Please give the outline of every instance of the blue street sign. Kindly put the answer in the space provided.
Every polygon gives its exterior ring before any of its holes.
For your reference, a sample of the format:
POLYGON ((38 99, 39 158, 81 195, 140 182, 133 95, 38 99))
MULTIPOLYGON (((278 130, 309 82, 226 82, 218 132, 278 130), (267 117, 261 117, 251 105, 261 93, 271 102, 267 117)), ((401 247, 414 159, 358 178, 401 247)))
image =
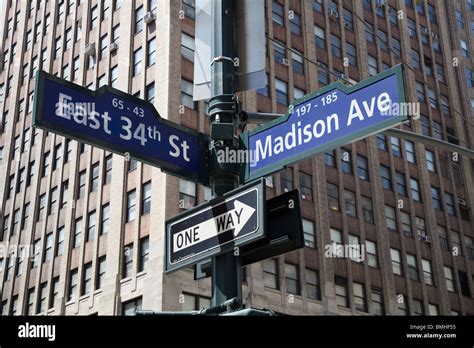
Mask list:
POLYGON ((337 82, 297 100, 289 113, 274 121, 249 132, 242 133, 241 138, 243 146, 248 152, 248 162, 242 166, 242 181, 247 182, 259 177, 266 176, 281 169, 285 166, 308 157, 366 137, 373 134, 398 125, 407 119, 402 66, 398 65, 371 78, 349 87, 337 82))
POLYGON ((207 136, 162 118, 151 103, 142 100, 108 86, 104 86, 95 91, 90 90, 41 71, 38 71, 36 79, 35 100, 34 105, 33 124, 40 128, 123 155, 128 154, 132 157, 152 165, 159 166, 164 171, 208 184, 208 173, 206 163, 206 150, 207 136))

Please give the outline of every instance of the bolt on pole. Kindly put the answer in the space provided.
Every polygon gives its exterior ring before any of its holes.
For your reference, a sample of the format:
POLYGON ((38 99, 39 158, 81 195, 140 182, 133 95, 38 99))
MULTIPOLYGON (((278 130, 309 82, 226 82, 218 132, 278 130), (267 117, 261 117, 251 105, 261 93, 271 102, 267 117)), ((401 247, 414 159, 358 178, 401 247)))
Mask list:
MULTIPOLYGON (((238 116, 237 111, 237 101, 235 96, 234 45, 234 0, 212 0, 212 21, 213 25, 211 47, 212 58, 211 67, 211 97, 209 103, 209 114, 211 126, 211 140, 210 144, 211 164, 210 182, 214 197, 218 197, 236 188, 239 182, 239 174, 237 165, 229 163, 219 163, 217 153, 228 148, 232 151, 238 148, 237 135, 238 116)), ((212 307, 236 297, 241 298, 241 263, 240 256, 231 251, 214 257, 212 263, 212 307)))

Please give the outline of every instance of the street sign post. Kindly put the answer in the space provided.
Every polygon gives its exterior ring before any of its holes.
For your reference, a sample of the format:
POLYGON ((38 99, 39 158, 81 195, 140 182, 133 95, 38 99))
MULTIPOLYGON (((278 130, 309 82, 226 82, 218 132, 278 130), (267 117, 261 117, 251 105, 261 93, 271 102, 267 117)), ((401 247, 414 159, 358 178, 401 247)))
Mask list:
POLYGON ((201 260, 230 251, 235 248, 265 237, 265 186, 263 180, 259 180, 234 190, 224 195, 174 217, 166 221, 165 228, 166 237, 165 268, 167 273, 195 263, 201 260))
POLYGON ((407 119, 402 66, 398 65, 362 82, 349 87, 337 82, 297 100, 286 115, 252 131, 241 134, 242 147, 249 153, 249 162, 244 164, 241 173, 241 178, 244 183, 280 170, 285 166, 308 157, 369 136, 400 124, 407 119))
POLYGON ((209 180, 206 151, 207 147, 207 136, 164 119, 160 116, 152 104, 108 86, 104 86, 95 91, 77 85, 49 74, 43 71, 38 71, 36 78, 36 88, 34 105, 33 124, 40 128, 123 155, 128 154, 132 157, 152 165, 161 167, 163 171, 207 184, 209 180))

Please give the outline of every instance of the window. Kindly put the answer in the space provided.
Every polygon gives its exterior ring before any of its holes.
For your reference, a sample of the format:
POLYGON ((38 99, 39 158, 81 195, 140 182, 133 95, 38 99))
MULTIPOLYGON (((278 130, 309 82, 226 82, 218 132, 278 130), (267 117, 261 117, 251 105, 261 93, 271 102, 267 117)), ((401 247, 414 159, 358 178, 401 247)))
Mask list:
POLYGON ((348 245, 349 249, 349 256, 351 260, 357 262, 361 262, 362 260, 362 254, 360 244, 360 240, 359 236, 358 236, 350 234, 348 235, 349 243, 348 245))
POLYGON ((361 202, 363 217, 365 222, 372 224, 374 223, 373 216, 372 200, 371 199, 367 197, 361 196, 361 202))
POLYGON ((447 231, 446 227, 440 226, 438 224, 437 228, 440 245, 442 250, 449 250, 449 245, 448 240, 447 231))
POLYGON ((69 181, 67 180, 62 183, 61 204, 61 210, 67 204, 69 192, 69 181))
POLYGON ((286 60, 286 49, 283 43, 278 42, 274 41, 273 44, 274 52, 273 50, 274 56, 275 63, 276 62, 282 64, 284 60, 285 58, 286 60))
POLYGON ((46 215, 46 194, 42 194, 39 198, 38 212, 37 221, 42 221, 45 219, 46 215))
POLYGON ((453 251, 457 251, 458 255, 462 255, 462 248, 461 244, 460 235, 458 232, 452 231, 451 234, 451 239, 453 250, 453 251))
POLYGON ((191 208, 195 206, 196 202, 196 185, 194 182, 182 179, 179 179, 179 193, 180 191, 179 202, 180 208, 186 210, 191 208))
POLYGON ((413 235, 411 223, 411 218, 409 214, 403 211, 400 211, 400 215, 402 230, 403 234, 407 237, 413 237, 413 235))
POLYGON ((145 90, 146 96, 146 100, 151 103, 153 104, 154 103, 155 93, 155 86, 154 81, 146 86, 146 92, 145 90))
POLYGON ((445 203, 446 211, 449 215, 456 216, 456 213, 454 203, 454 199, 453 195, 447 192, 445 192, 445 203))
POLYGON ((343 172, 348 174, 352 174, 352 162, 351 153, 350 151, 343 148, 341 148, 341 152, 342 170, 343 172))
POLYGON ((96 288, 99 289, 103 286, 105 280, 106 272, 106 256, 103 256, 99 258, 98 262, 98 266, 96 284, 96 288))
POLYGON ((104 181, 104 185, 108 184, 111 182, 112 174, 112 155, 110 155, 105 158, 105 170, 104 181))
POLYGON ((293 17, 290 21, 290 29, 292 33, 298 36, 301 36, 302 32, 301 15, 295 12, 293 13, 293 17))
POLYGON ((441 200, 440 193, 439 189, 435 187, 431 186, 432 203, 432 207, 435 209, 442 210, 441 200))
POLYGON ((317 12, 322 13, 323 11, 323 0, 313 0, 313 10, 317 12))
POLYGON ((141 47, 134 51, 133 64, 133 76, 136 76, 141 73, 142 52, 142 48, 141 47))
POLYGON ((377 75, 378 71, 378 67, 376 58, 372 56, 369 55, 368 58, 368 71, 370 76, 374 76, 377 75))
POLYGON ((195 104, 193 98, 193 83, 190 82, 186 80, 182 79, 181 82, 181 101, 182 105, 191 109, 195 109, 195 104))
POLYGON ((377 33, 378 43, 381 50, 386 51, 388 51, 388 44, 387 33, 379 29, 378 28, 377 33))
POLYGON ((324 155, 324 159, 325 165, 333 167, 335 167, 335 158, 334 151, 330 151, 332 152, 325 152, 324 155))
POLYGON ((392 188, 392 185, 390 172, 390 168, 386 167, 387 166, 380 165, 380 169, 381 183, 383 188, 389 190, 393 189, 392 188))
POLYGON ((64 226, 60 227, 59 226, 57 233, 56 248, 56 252, 55 256, 59 256, 63 254, 64 246, 65 228, 64 226))
POLYGON ((335 184, 327 183, 327 193, 328 205, 329 209, 336 210, 334 211, 339 211, 339 193, 338 188, 335 184))
POLYGON ((108 46, 107 33, 100 38, 100 44, 99 42, 100 47, 100 51, 99 60, 105 58, 107 54, 107 48, 108 46))
POLYGON ((156 62, 156 38, 153 38, 147 42, 147 67, 155 64, 156 62))
POLYGON ((365 37, 367 41, 368 42, 373 44, 374 42, 375 44, 375 35, 373 25, 369 23, 366 23, 365 27, 364 25, 365 37))
POLYGON ((45 311, 46 310, 47 294, 47 282, 40 284, 40 297, 37 309, 37 313, 41 313, 45 311))
POLYGON ((303 230, 304 234, 304 240, 305 246, 312 248, 316 248, 315 231, 315 227, 314 222, 311 221, 303 218, 302 221, 303 230))
POLYGON ((345 190, 344 193, 345 207, 345 211, 347 215, 352 217, 357 218, 356 201, 354 192, 345 190))
POLYGON ((86 295, 90 293, 92 288, 92 263, 89 263, 84 266, 83 273, 83 279, 82 284, 81 295, 86 295))
POLYGON ((184 12, 185 16, 189 18, 194 20, 195 16, 195 0, 182 0, 182 9, 184 12))
POLYGON ((43 162, 42 173, 41 172, 42 177, 46 176, 48 174, 48 170, 51 163, 51 155, 49 151, 44 154, 43 162))
POLYGON ((109 231, 110 207, 109 203, 102 205, 101 223, 100 230, 100 232, 99 230, 100 235, 107 234, 109 231))
POLYGON ((182 57, 191 62, 194 62, 195 41, 195 39, 185 33, 181 33, 181 51, 182 57))
POLYGON ((411 194, 411 198, 415 201, 421 202, 421 197, 419 184, 418 180, 414 179, 415 178, 410 178, 410 184, 411 194))
POLYGON ((341 58, 341 41, 339 37, 333 34, 331 34, 331 51, 332 55, 338 58, 341 58))
POLYGON ((392 248, 390 250, 392 266, 392 270, 394 274, 398 275, 402 275, 402 269, 401 260, 400 251, 392 248))
POLYGON ((115 66, 111 68, 110 73, 110 83, 111 87, 116 88, 117 88, 118 84, 118 67, 116 64, 115 66))
POLYGON ((29 315, 30 316, 35 314, 34 311, 35 290, 34 288, 28 290, 28 304, 27 315, 29 315))
POLYGON ((303 200, 311 201, 313 200, 312 195, 312 176, 308 174, 300 172, 300 190, 301 196, 303 200))
POLYGON ((425 150, 426 159, 427 165, 427 169, 432 172, 434 173, 436 172, 435 159, 434 152, 433 152, 429 150, 425 150))
POLYGON ((406 256, 407 261, 408 275, 410 279, 417 281, 419 280, 417 267, 416 258, 414 255, 408 254, 406 256))
POLYGON ((342 232, 339 230, 332 228, 330 228, 330 235, 332 247, 332 255, 334 256, 338 256, 343 257, 342 253, 343 249, 341 248, 342 246, 342 232))
POLYGON ((77 293, 78 279, 78 271, 79 270, 75 269, 70 272, 69 284, 68 293, 68 301, 72 301, 73 299, 75 302, 76 291, 77 293))
POLYGON ((79 173, 79 178, 78 183, 79 185, 77 195, 79 200, 85 196, 86 190, 86 179, 87 181, 86 175, 86 171, 84 170, 79 173))
MULTIPOLYGON (((302 54, 291 52, 292 62, 292 66, 294 74, 295 73, 302 74, 303 76, 304 72, 304 69, 303 58, 302 54)), ((297 97, 300 98, 305 94, 303 92, 303 95, 297 97)))
POLYGON ((146 270, 149 258, 149 237, 145 237, 140 240, 140 258, 138 268, 139 266, 138 271, 141 272, 146 270))
POLYGON ((143 6, 140 6, 139 8, 135 10, 135 35, 143 30, 144 20, 143 21, 144 14, 144 10, 143 6))
POLYGON ((292 190, 293 188, 293 168, 287 168, 280 172, 280 183, 281 191, 283 192, 287 192, 292 190))
POLYGON ((126 278, 131 276, 132 272, 133 264, 133 243, 129 243, 131 244, 125 245, 123 253, 124 253, 123 260, 123 277, 121 278, 126 278))
POLYGON ((474 259, 474 243, 473 238, 470 237, 466 235, 464 236, 465 240, 465 242, 467 253, 470 260, 474 259))
POLYGON ((385 207, 385 211, 387 228, 393 231, 397 231, 396 216, 395 209, 392 207, 386 205, 385 207))
POLYGON ((358 283, 354 282, 353 284, 354 304, 355 309, 359 311, 366 312, 367 312, 367 305, 366 301, 365 288, 363 284, 358 283))
POLYGON ((92 30, 97 27, 98 21, 98 8, 96 4, 95 6, 91 8, 90 28, 90 30, 92 30))
POLYGON ((90 186, 91 192, 97 191, 99 186, 99 176, 100 172, 99 163, 97 163, 92 166, 91 171, 92 176, 91 180, 91 184, 90 186))
POLYGON ((431 262, 428 260, 422 259, 422 262, 423 276, 425 284, 429 285, 433 285, 433 277, 431 267, 431 262))
POLYGON ((452 268, 451 268, 444 266, 444 271, 447 289, 448 291, 455 292, 455 289, 454 280, 452 268))
POLYGON ((264 285, 265 287, 278 290, 279 288, 279 279, 278 264, 278 260, 276 259, 268 259, 263 261, 263 271, 264 285))
POLYGON ((315 38, 315 45, 320 48, 324 50, 326 46, 326 42, 324 29, 320 28, 322 27, 315 26, 314 28, 315 38))
POLYGON ((351 11, 348 10, 344 8, 343 10, 344 26, 347 30, 351 31, 355 30, 354 29, 353 17, 351 11))
POLYGON ((276 79, 275 80, 276 96, 277 102, 283 105, 287 106, 288 104, 288 84, 282 80, 276 79))
POLYGON ((344 277, 335 276, 335 281, 336 301, 337 305, 343 307, 349 307, 349 303, 347 287, 347 279, 343 278, 344 277))
POLYGON ((385 314, 384 310, 384 306, 383 295, 382 289, 376 288, 372 288, 371 294, 372 302, 372 310, 374 315, 383 315, 385 314))
POLYGON ((312 299, 317 300, 321 300, 321 293, 320 286, 319 275, 318 271, 306 268, 305 271, 305 283, 306 297, 312 299))
POLYGON ((82 238, 83 220, 82 218, 79 218, 75 220, 74 234, 73 247, 74 248, 76 248, 80 246, 82 238))
POLYGON ((387 146, 386 137, 384 135, 380 134, 379 133, 376 137, 377 146, 380 150, 387 151, 387 146))
POLYGON ((396 182, 396 189, 399 194, 403 196, 406 196, 407 194, 405 178, 405 176, 404 174, 399 172, 395 172, 396 182))
POLYGON ((391 142, 392 152, 394 156, 398 157, 402 157, 400 143, 400 139, 396 137, 391 137, 391 142))
POLYGON ((424 314, 424 310, 422 301, 414 299, 413 298, 414 315, 419 316, 425 315, 424 314))
POLYGON ((96 212, 95 210, 91 212, 90 211, 88 218, 88 228, 87 232, 86 241, 90 241, 94 240, 95 236, 96 224, 96 212))
POLYGON ((131 316, 135 315, 136 311, 142 309, 142 299, 143 298, 139 297, 138 298, 125 302, 122 305, 122 315, 127 316, 131 316))
MULTIPOLYGON (((462 55, 466 58, 468 58, 470 54, 469 53, 468 45, 467 44, 465 40, 460 39, 460 46, 462 55)), ((472 87, 473 87, 472 83, 471 86, 472 87)))
POLYGON ((274 0, 273 0, 272 7, 272 21, 278 25, 283 26, 284 24, 284 9, 283 5, 280 4, 274 0))
POLYGON ((46 241, 44 258, 44 262, 47 262, 51 260, 52 259, 53 245, 53 233, 51 232, 46 235, 46 241))
POLYGON ((136 190, 133 190, 127 193, 127 213, 126 222, 129 222, 134 220, 135 219, 136 207, 136 190))
POLYGON ((300 290, 299 267, 296 265, 285 263, 285 281, 287 295, 288 294, 300 295, 300 290))
POLYGON ((211 300, 210 298, 192 294, 189 294, 183 293, 184 297, 184 301, 182 307, 183 310, 187 311, 196 310, 200 310, 205 308, 209 308, 211 305, 211 300))
MULTIPOLYGON (((404 142, 405 146, 405 150, 406 158, 410 163, 416 163, 416 158, 414 144, 413 142, 406 140, 404 142)), ((393 151, 393 147, 392 145, 392 149, 393 151)))

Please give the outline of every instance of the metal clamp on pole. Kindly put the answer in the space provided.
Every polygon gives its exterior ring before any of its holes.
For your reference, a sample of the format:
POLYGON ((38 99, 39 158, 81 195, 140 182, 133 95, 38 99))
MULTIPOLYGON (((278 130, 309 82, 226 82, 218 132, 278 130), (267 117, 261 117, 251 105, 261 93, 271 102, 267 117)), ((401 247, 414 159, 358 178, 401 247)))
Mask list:
POLYGON ((220 314, 224 312, 230 312, 241 308, 242 304, 242 302, 239 298, 235 297, 222 303, 219 305, 206 309, 202 310, 202 315, 215 315, 220 314))

